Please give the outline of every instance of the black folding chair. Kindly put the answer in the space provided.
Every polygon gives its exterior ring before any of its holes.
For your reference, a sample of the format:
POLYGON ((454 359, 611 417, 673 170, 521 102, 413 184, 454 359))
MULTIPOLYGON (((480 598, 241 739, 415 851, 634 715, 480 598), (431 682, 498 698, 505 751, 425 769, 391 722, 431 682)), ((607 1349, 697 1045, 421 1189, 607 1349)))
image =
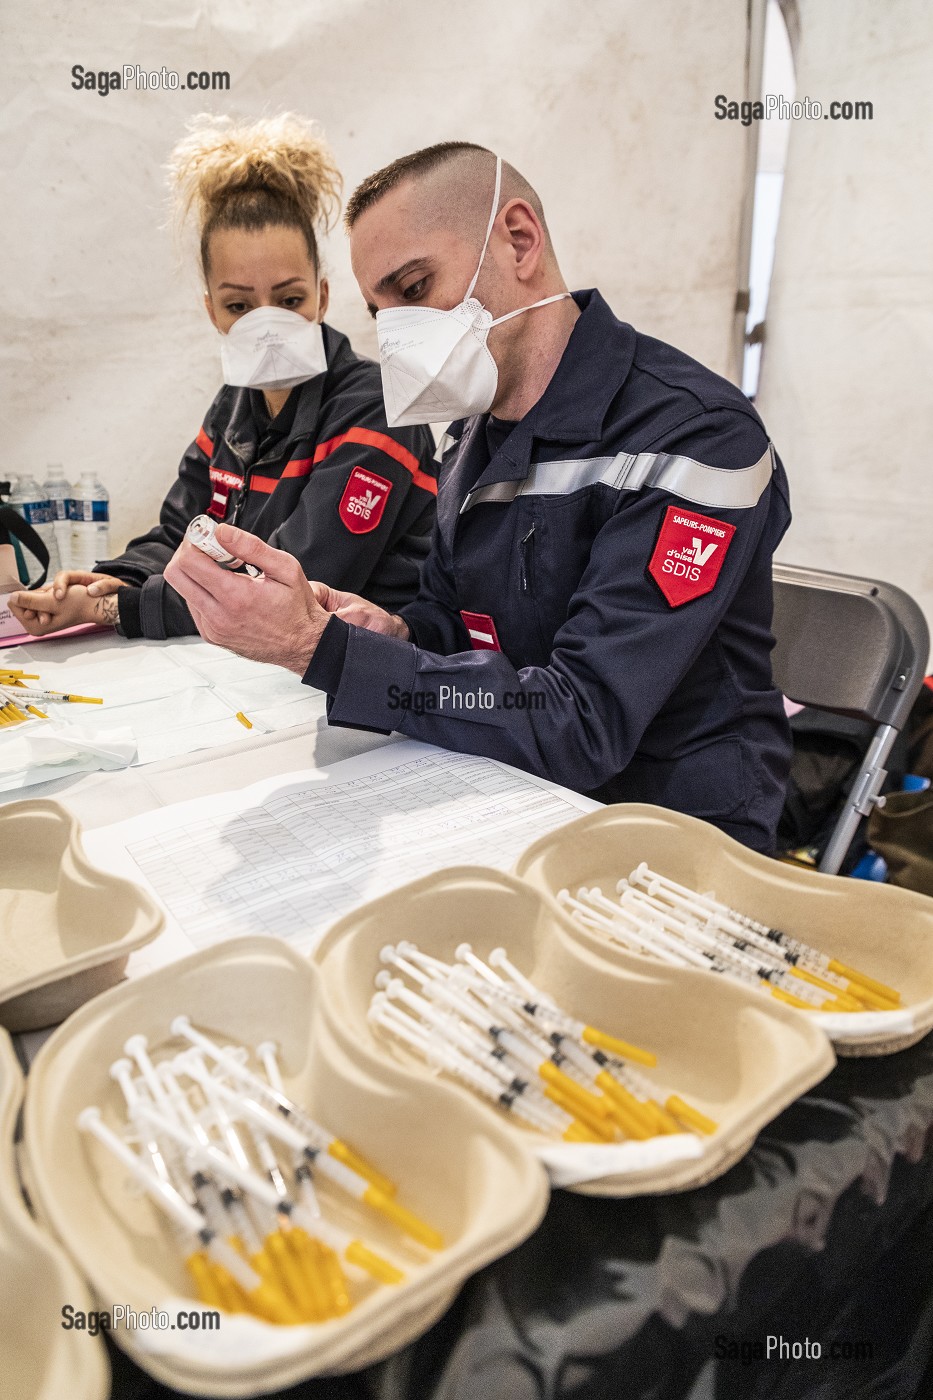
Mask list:
POLYGON ((870 814, 888 773, 884 765, 922 685, 929 656, 929 631, 919 605, 903 590, 884 582, 796 566, 774 564, 774 677, 786 696, 797 703, 874 723, 875 731, 820 862, 821 872, 838 872, 862 818, 870 814))

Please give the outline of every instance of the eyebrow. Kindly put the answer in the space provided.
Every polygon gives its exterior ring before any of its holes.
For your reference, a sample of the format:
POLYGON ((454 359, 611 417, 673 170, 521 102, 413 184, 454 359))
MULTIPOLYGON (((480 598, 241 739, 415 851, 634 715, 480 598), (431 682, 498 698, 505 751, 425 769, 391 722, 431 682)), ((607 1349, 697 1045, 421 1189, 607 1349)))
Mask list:
POLYGON ((427 265, 428 259, 422 255, 408 261, 395 270, 382 277, 376 285, 375 292, 382 293, 391 290, 404 275, 418 267, 427 265))
MULTIPOLYGON (((220 284, 218 289, 230 289, 250 292, 256 289, 254 287, 241 284, 236 284, 228 282, 224 282, 220 284)), ((304 283, 306 279, 300 276, 296 276, 273 285, 271 290, 275 291, 298 282, 304 283)))

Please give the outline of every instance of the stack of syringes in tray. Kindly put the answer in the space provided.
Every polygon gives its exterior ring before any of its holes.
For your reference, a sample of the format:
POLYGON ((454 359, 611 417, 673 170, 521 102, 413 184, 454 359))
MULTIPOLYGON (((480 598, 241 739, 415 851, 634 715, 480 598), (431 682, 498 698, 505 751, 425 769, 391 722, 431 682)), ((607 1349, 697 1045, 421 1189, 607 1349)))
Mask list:
POLYGON ((704 969, 760 990, 801 1009, 836 1012, 890 1011, 901 1005, 898 991, 790 936, 726 906, 709 893, 699 893, 651 870, 644 861, 625 879, 619 879, 612 898, 597 887, 558 891, 558 900, 574 922, 635 952, 646 954, 674 967, 704 969))
POLYGON ((517 969, 502 948, 492 950, 484 962, 467 943, 458 946, 453 964, 424 953, 410 941, 384 946, 368 1018, 375 1027, 400 1041, 429 1064, 498 1106, 526 1127, 572 1143, 608 1143, 685 1132, 711 1134, 718 1124, 631 1066, 656 1066, 657 1056, 574 1018, 517 969))
POLYGON ((291 1324, 321 1322, 348 1313, 362 1285, 400 1283, 404 1271, 325 1214, 314 1183, 322 1183, 322 1195, 334 1188, 359 1216, 364 1233, 367 1208, 421 1246, 436 1250, 444 1244, 439 1233, 395 1200, 395 1185, 284 1094, 274 1044, 265 1042, 254 1051, 265 1072, 251 1068, 244 1048, 219 1045, 181 1016, 172 1022, 172 1034, 187 1039, 189 1048, 170 1059, 154 1064, 143 1035, 131 1036, 110 1072, 126 1099, 127 1126, 121 1134, 106 1125, 98 1108, 89 1106, 78 1116, 79 1129, 96 1137, 129 1172, 152 1202, 167 1216, 200 1300, 229 1312, 248 1312, 270 1323, 291 1324))

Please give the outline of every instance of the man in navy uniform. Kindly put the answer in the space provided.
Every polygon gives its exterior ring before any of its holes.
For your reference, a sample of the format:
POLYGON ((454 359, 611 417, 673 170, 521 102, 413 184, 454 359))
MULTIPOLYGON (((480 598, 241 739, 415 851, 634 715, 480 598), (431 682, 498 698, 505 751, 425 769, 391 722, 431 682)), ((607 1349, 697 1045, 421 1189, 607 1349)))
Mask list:
POLYGON ((790 520, 785 473, 752 406, 738 389, 681 352, 619 321, 596 290, 568 293, 554 254, 539 198, 519 173, 482 147, 450 142, 401 159, 367 179, 346 208, 354 272, 376 321, 389 425, 453 420, 444 441, 436 528, 417 597, 397 615, 305 577, 292 559, 228 526, 217 532, 228 550, 265 571, 263 583, 226 573, 185 545, 166 571, 207 638, 254 658, 277 662, 328 693, 330 723, 388 731, 508 762, 605 801, 651 802, 704 818, 755 850, 773 851, 790 756, 789 728, 771 675, 772 555, 790 520))

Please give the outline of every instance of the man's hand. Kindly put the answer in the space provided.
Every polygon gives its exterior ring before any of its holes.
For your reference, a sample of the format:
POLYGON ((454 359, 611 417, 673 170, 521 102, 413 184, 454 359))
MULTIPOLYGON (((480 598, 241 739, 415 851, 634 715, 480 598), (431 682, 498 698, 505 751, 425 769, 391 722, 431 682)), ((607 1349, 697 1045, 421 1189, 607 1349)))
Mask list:
POLYGON ((409 640, 410 632, 403 619, 380 608, 375 604, 357 595, 333 589, 321 582, 311 581, 310 585, 320 606, 348 622, 374 632, 409 640))
POLYGON ((81 624, 115 625, 118 617, 116 591, 124 585, 122 581, 106 575, 91 572, 62 570, 44 589, 22 590, 9 596, 9 609, 28 633, 38 636, 81 624))
POLYGON ((186 600, 201 637, 245 657, 278 665, 303 676, 331 614, 320 603, 296 558, 231 525, 219 525, 216 532, 216 541, 234 556, 262 570, 262 578, 227 571, 185 540, 164 571, 165 580, 186 600))

